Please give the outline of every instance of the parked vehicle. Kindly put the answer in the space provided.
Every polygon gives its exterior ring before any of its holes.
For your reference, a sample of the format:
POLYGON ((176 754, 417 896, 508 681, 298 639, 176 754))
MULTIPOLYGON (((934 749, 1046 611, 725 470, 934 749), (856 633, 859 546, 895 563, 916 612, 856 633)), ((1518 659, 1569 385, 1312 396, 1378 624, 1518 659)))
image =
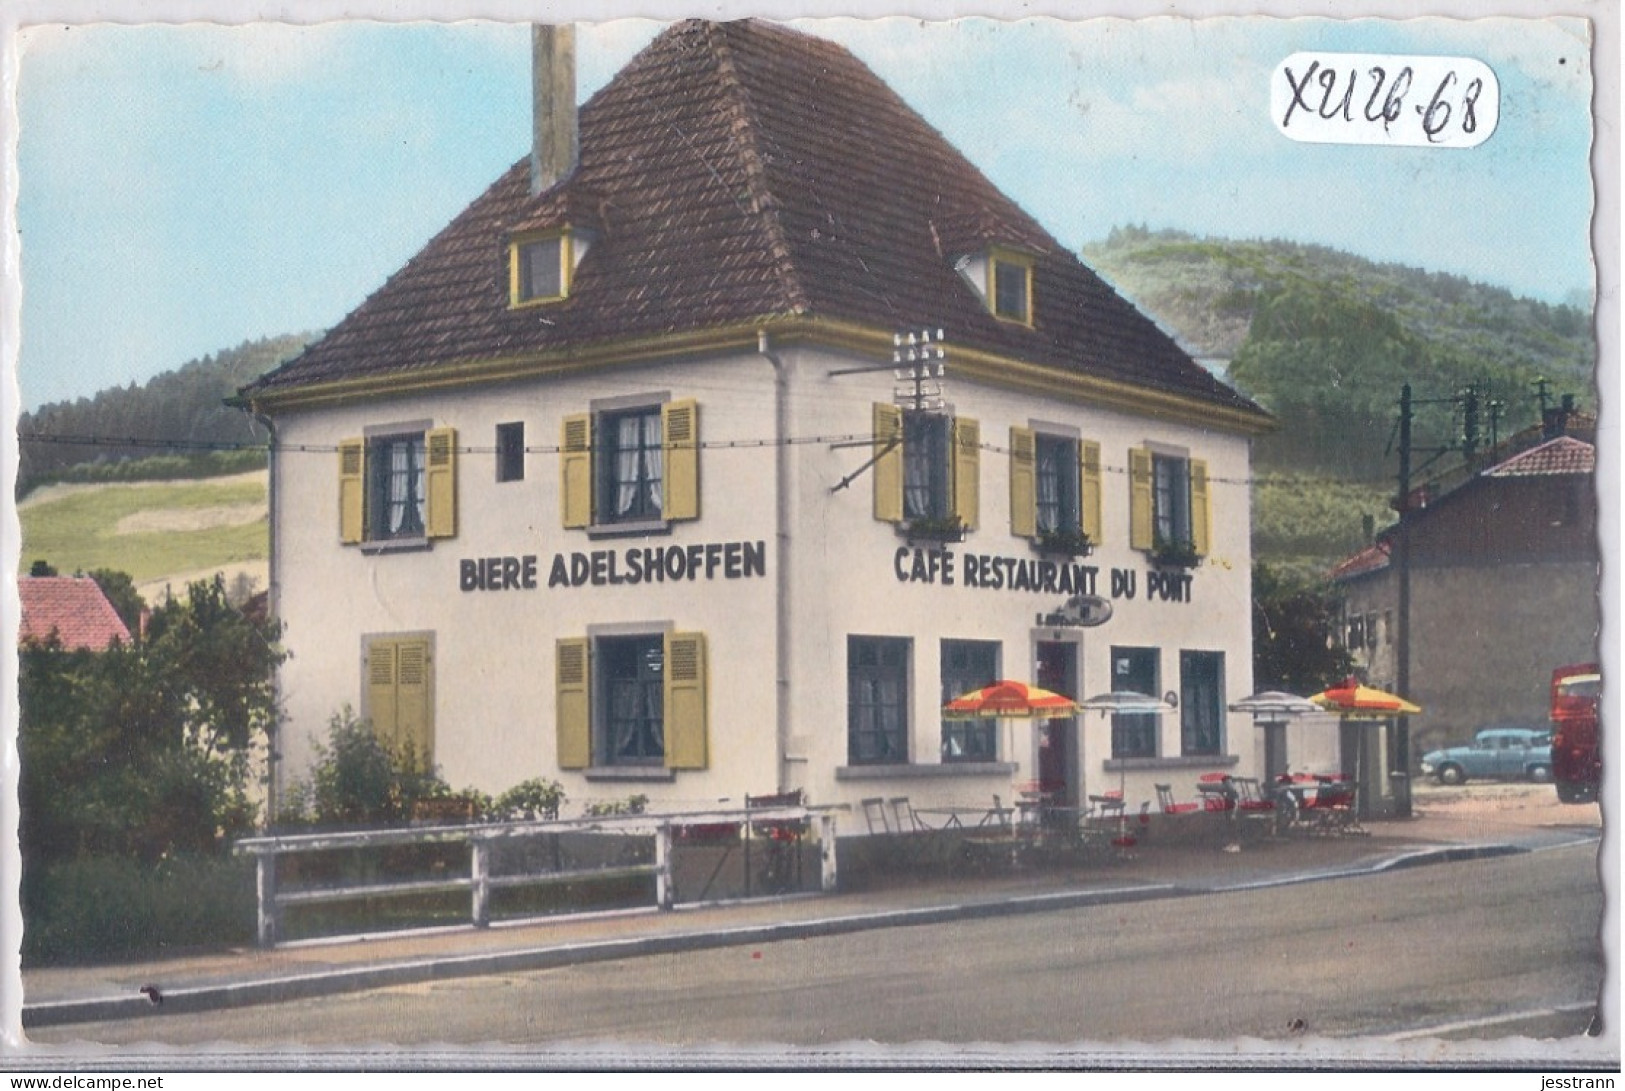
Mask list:
POLYGON ((1551 687, 1552 775, 1559 800, 1565 803, 1584 803, 1596 800, 1601 778, 1599 711, 1602 680, 1598 663, 1562 666, 1553 671, 1551 687))
POLYGON ((1543 782, 1550 777, 1552 768, 1551 735, 1547 730, 1530 727, 1506 727, 1481 729, 1470 743, 1427 752, 1423 757, 1421 768, 1424 775, 1432 775, 1440 784, 1451 785, 1460 784, 1472 778, 1491 779, 1526 779, 1543 782))

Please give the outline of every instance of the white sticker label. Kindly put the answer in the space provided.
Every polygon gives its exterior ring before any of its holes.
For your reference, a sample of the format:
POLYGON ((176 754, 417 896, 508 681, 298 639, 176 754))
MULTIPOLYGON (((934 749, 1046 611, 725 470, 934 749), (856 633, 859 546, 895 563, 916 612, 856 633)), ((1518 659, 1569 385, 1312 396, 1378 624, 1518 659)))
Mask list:
POLYGON ((1288 137, 1301 142, 1455 148, 1473 148, 1494 133, 1498 120, 1499 85, 1493 70, 1476 58, 1304 52, 1291 55, 1276 68, 1271 80, 1271 110, 1275 126, 1288 137))

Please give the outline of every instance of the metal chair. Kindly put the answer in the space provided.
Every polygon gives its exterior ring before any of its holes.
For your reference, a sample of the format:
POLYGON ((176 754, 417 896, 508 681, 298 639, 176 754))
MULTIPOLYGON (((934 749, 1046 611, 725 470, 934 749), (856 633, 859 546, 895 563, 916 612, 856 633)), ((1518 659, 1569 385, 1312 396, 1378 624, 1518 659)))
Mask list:
POLYGON ((1202 804, 1197 802, 1178 803, 1174 801, 1171 785, 1163 784, 1155 785, 1161 812, 1167 815, 1177 815, 1200 812, 1203 808, 1202 804))
POLYGON ((886 800, 881 797, 872 797, 861 800, 869 834, 880 833, 884 834, 891 833, 890 821, 886 807, 886 800))

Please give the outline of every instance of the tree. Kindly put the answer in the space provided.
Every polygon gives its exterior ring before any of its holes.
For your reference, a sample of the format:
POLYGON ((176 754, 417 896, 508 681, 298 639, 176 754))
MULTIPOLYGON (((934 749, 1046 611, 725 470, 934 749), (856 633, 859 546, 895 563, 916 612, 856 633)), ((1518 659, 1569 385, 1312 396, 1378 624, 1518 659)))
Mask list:
POLYGON ((95 582, 121 619, 132 636, 139 636, 141 629, 141 620, 146 604, 137 591, 131 576, 124 572, 107 569, 95 569, 86 574, 95 582))
POLYGON ((284 658, 278 622, 250 620, 227 604, 223 578, 192 583, 185 598, 169 600, 154 613, 147 639, 98 653, 66 650, 55 640, 23 647, 19 667, 22 843, 32 866, 82 855, 118 855, 151 862, 173 854, 212 851, 251 826, 255 813, 248 794, 252 750, 265 744, 277 713, 271 677, 284 658))
POLYGON ((1337 593, 1323 581, 1284 577, 1265 564, 1256 563, 1253 574, 1254 671, 1256 689, 1279 689, 1298 694, 1313 694, 1348 676, 1354 664, 1348 652, 1334 637, 1339 614, 1337 593))

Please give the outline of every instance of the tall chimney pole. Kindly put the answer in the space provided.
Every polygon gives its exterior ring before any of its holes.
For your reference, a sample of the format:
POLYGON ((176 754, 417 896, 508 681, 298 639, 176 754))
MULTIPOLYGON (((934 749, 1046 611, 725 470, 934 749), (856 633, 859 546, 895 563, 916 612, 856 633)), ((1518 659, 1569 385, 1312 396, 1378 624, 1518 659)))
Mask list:
POLYGON ((534 197, 554 186, 574 170, 578 156, 575 69, 575 45, 573 25, 537 25, 532 26, 533 66, 533 140, 530 175, 530 191, 534 197))

